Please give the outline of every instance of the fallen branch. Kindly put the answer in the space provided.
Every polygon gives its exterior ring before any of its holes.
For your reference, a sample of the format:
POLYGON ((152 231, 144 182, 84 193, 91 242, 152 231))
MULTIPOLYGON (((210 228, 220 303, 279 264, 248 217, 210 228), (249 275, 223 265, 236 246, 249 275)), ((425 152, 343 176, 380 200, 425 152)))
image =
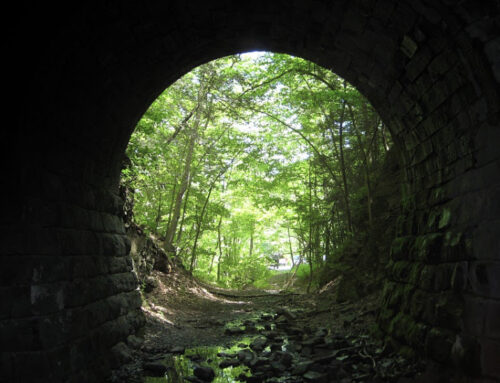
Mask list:
POLYGON ((296 293, 276 294, 270 294, 272 293, 264 294, 244 295, 226 293, 214 290, 212 290, 208 289, 209 292, 216 295, 233 298, 249 298, 270 297, 284 297, 296 295, 301 295, 300 293, 296 293))

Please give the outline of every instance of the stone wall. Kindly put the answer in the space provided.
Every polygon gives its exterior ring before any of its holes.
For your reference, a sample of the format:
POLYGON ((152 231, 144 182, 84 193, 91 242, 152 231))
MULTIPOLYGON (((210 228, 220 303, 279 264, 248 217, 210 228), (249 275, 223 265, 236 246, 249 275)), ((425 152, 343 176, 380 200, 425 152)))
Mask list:
POLYGON ((419 48, 414 52, 405 48, 405 73, 389 93, 389 102, 405 99, 406 107, 393 111, 392 127, 396 141, 404 147, 406 182, 402 198, 402 214, 399 220, 397 237, 392 246, 389 279, 384 289, 385 305, 379 323, 396 344, 409 345, 421 354, 447 364, 452 363, 469 375, 499 377, 500 344, 498 333, 491 324, 497 321, 499 310, 499 266, 500 242, 483 234, 497 232, 500 212, 499 153, 492 153, 492 144, 500 139, 498 126, 499 116, 498 93, 490 92, 479 85, 482 80, 495 81, 488 66, 480 60, 467 37, 471 34, 481 34, 481 38, 486 44, 498 46, 498 35, 492 28, 492 20, 479 13, 472 12, 466 16, 470 25, 465 28, 452 24, 449 17, 442 16, 441 22, 449 22, 448 27, 456 36, 456 45, 451 47, 431 33, 436 24, 431 22, 416 24, 401 43, 419 48), (476 77, 473 81, 468 73, 472 68, 476 77))
POLYGON ((500 151, 499 94, 500 66, 497 0, 401 0, 275 1, 231 2, 215 0, 201 4, 183 1, 79 3, 70 8, 51 8, 51 4, 30 2, 15 5, 10 14, 21 33, 8 34, 7 78, 15 83, 3 89, 12 102, 6 109, 14 121, 2 129, 2 143, 10 150, 2 174, 8 196, 1 201, 1 240, 0 381, 101 382, 109 369, 109 349, 140 327, 141 321, 137 283, 128 254, 129 246, 119 212, 118 181, 123 154, 132 129, 153 100, 171 83, 198 64, 232 53, 261 49, 290 53, 332 69, 359 89, 373 104, 390 130, 402 159, 405 187, 397 237, 393 245, 381 325, 391 339, 449 364, 452 345, 463 351, 470 372, 489 380, 500 376, 495 358, 500 355, 499 308, 500 151))
MULTIPOLYGON (((112 365, 110 349, 142 326, 143 320, 136 276, 132 271, 132 261, 129 256, 130 242, 126 235, 120 215, 122 200, 108 190, 83 185, 53 174, 37 172, 31 175, 30 180, 32 195, 8 210, 7 220, 16 224, 3 228, 2 251, 2 265, 0 269, 1 291, 0 332, 1 346, 0 382, 64 381, 69 382, 100 381, 101 377, 107 375, 112 365)), ((9 203, 20 202, 14 198, 9 203)))

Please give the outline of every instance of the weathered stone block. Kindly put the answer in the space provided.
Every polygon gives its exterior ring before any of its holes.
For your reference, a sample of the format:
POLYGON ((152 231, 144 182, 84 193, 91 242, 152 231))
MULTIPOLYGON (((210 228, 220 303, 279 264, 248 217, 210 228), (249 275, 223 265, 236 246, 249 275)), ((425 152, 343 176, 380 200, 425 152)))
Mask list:
POLYGON ((481 349, 481 365, 483 374, 490 377, 494 378, 498 378, 500 375, 500 365, 499 361, 500 351, 500 341, 496 341, 488 339, 480 339, 481 349))
POLYGON ((434 286, 434 282, 436 271, 436 266, 428 265, 425 266, 424 265, 420 274, 420 278, 418 284, 421 288, 427 291, 432 291, 434 286))
POLYGON ((452 262, 470 259, 471 257, 471 243, 470 235, 465 232, 461 232, 447 231, 444 236, 442 251, 443 260, 450 262, 452 262))
POLYGON ((442 363, 446 363, 449 359, 452 347, 455 339, 455 335, 451 332, 444 329, 432 328, 427 334, 425 341, 425 348, 427 355, 433 359, 438 361, 442 363))
POLYGON ((461 262, 456 264, 455 264, 452 275, 451 280, 451 285, 454 292, 459 293, 464 292, 468 287, 468 262, 461 262))
POLYGON ((423 262, 429 262, 433 263, 441 260, 441 249, 444 237, 442 233, 433 233, 429 234, 420 236, 415 240, 412 252, 415 258, 423 262))
POLYGON ((469 274, 472 290, 476 293, 486 297, 500 298, 500 261, 477 261, 470 264, 469 274))
POLYGON ((103 227, 106 232, 110 233, 125 234, 125 230, 124 226, 123 221, 121 218, 116 215, 111 214, 102 212, 104 213, 101 213, 101 218, 103 223, 103 227))
POLYGON ((419 289, 416 289, 411 299, 410 307, 410 311, 409 309, 410 315, 414 318, 419 318, 421 317, 424 310, 426 300, 428 299, 428 293, 423 291, 419 289))
POLYGON ((398 260, 407 259, 409 254, 413 239, 410 235, 406 237, 399 237, 395 239, 392 243, 391 250, 391 258, 396 261, 398 260))
POLYGON ((433 290, 439 292, 439 291, 450 290, 451 286, 452 277, 455 266, 455 264, 451 264, 443 264, 439 265, 435 268, 435 272, 433 284, 433 290))
POLYGON ((412 322, 410 326, 407 330, 407 334, 406 339, 411 346, 415 347, 419 352, 423 348, 422 341, 424 339, 426 339, 427 333, 429 331, 429 327, 425 324, 421 323, 412 322))
POLYGON ((482 260, 496 260, 500 259, 500 235, 497 234, 500 232, 500 219, 495 221, 491 221, 480 225, 473 233, 472 245, 474 258, 482 260))
POLYGON ((486 303, 487 309, 485 321, 485 326, 486 334, 495 339, 500 340, 500 301, 488 300, 486 303))
POLYGON ((38 319, 30 318, 28 319, 6 320, 0 322, 0 339, 2 339, 2 351, 14 352, 31 351, 41 350, 41 345, 38 333, 38 319))
POLYGON ((459 296, 455 294, 451 293, 441 293, 438 297, 435 306, 436 325, 445 329, 460 331, 462 324, 462 319, 464 307, 463 299, 459 296))
POLYGON ((484 334, 485 328, 485 321, 487 310, 487 302, 482 298, 469 295, 464 296, 464 310, 463 321, 464 331, 468 334, 474 336, 478 336, 484 334))
POLYGON ((52 283, 48 284, 32 284, 31 286, 30 293, 32 313, 38 315, 42 315, 57 312, 63 310, 65 306, 65 301, 64 290, 65 284, 61 283, 52 283))

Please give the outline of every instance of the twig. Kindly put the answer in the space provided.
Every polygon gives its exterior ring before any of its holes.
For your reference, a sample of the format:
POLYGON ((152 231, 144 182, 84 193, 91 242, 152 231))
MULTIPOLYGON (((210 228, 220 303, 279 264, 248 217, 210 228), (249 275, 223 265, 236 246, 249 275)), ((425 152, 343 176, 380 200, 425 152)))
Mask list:
POLYGON ((361 357, 366 359, 367 358, 371 360, 374 370, 376 367, 376 362, 374 358, 370 355, 368 353, 366 350, 366 348, 362 348, 364 349, 357 354, 361 356, 361 357))

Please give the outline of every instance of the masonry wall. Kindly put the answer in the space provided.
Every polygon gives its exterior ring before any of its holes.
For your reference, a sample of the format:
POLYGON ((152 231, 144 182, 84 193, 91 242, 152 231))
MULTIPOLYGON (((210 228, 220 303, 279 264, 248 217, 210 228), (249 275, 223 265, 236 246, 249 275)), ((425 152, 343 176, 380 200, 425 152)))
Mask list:
POLYGON ((450 365, 454 359, 470 374, 492 380, 499 377, 500 333, 498 322, 500 302, 500 238, 499 92, 500 72, 499 33, 499 6, 497 1, 399 0, 277 1, 229 2, 216 0, 199 4, 188 2, 103 2, 53 9, 47 4, 22 3, 10 12, 21 34, 14 33, 7 44, 10 67, 4 71, 15 85, 3 91, 13 103, 7 109, 14 121, 2 130, 2 142, 10 152, 2 174, 8 196, 1 201, 0 336, 0 381, 101 382, 112 365, 111 348, 141 328, 140 302, 121 216, 118 180, 122 157, 133 127, 152 101, 171 83, 198 64, 232 53, 264 48, 304 57, 339 73, 368 97, 390 129, 402 159, 405 182, 397 237, 393 244, 380 326, 394 343, 450 365))
POLYGON ((0 381, 12 382, 43 381, 96 381, 110 370, 110 358, 96 357, 108 353, 113 346, 135 332, 143 323, 140 308, 141 303, 135 274, 131 273, 132 263, 128 255, 130 244, 119 216, 122 202, 119 197, 105 189, 93 188, 47 172, 31 174, 29 182, 32 195, 7 210, 7 221, 16 222, 3 230, 1 280, 1 299, 0 335, 2 352, 0 381))

